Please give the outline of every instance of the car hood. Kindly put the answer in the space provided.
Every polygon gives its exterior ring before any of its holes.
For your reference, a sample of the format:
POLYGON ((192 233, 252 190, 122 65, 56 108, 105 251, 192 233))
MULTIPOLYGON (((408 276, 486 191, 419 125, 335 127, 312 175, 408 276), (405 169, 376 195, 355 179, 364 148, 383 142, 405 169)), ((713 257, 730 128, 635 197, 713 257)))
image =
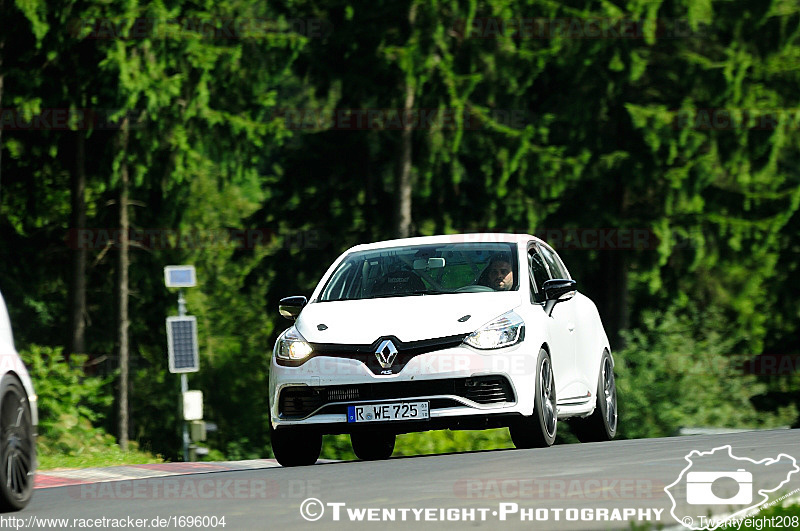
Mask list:
POLYGON ((370 344, 383 336, 394 336, 402 342, 422 340, 471 333, 498 316, 519 306, 521 300, 519 292, 498 292, 494 293, 470 293, 393 297, 388 298, 310 303, 303 310, 296 323, 297 328, 306 340, 312 343, 355 344, 370 344), (467 315, 471 316, 463 322, 458 321, 467 315))

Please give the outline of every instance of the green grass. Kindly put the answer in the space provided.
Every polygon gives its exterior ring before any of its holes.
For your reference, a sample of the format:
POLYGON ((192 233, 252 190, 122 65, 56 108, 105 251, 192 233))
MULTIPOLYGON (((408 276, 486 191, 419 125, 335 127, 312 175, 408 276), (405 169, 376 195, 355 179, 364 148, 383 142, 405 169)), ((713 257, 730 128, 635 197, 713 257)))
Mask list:
POLYGON ((135 442, 129 443, 129 451, 123 452, 115 442, 104 441, 100 444, 94 444, 83 446, 78 449, 68 452, 63 452, 53 449, 49 441, 42 437, 37 441, 37 448, 39 463, 38 470, 43 471, 55 469, 102 467, 165 462, 162 457, 139 449, 135 442))
MULTIPOLYGON (((440 430, 402 434, 397 436, 393 456, 408 456, 503 449, 510 449, 514 446, 507 428, 481 430, 440 430)), ((357 459, 353 453, 349 435, 327 435, 323 437, 322 459, 351 460, 357 459)), ((556 444, 567 444, 576 443, 578 439, 570 432, 568 423, 564 422, 559 424, 556 444)))

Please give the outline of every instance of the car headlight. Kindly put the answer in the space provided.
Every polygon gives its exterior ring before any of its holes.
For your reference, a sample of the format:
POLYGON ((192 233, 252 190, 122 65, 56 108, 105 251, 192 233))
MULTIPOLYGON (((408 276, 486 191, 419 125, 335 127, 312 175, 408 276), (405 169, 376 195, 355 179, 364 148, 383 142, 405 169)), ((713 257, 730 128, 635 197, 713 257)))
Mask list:
POLYGON ((513 345, 521 342, 524 338, 524 322, 520 316, 511 310, 490 322, 466 337, 464 341, 466 344, 479 349, 497 349, 513 345))
POLYGON ((302 360, 308 357, 312 352, 312 348, 294 326, 287 330, 278 338, 275 350, 276 355, 280 359, 296 361, 302 360))

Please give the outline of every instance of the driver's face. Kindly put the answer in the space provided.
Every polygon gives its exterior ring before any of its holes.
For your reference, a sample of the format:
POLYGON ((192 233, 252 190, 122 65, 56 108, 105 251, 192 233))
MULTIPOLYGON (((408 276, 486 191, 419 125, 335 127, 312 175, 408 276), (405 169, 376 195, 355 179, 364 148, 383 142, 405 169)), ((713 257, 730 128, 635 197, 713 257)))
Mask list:
POLYGON ((502 261, 492 263, 488 271, 489 286, 496 290, 506 291, 511 289, 513 284, 513 274, 510 263, 502 261))

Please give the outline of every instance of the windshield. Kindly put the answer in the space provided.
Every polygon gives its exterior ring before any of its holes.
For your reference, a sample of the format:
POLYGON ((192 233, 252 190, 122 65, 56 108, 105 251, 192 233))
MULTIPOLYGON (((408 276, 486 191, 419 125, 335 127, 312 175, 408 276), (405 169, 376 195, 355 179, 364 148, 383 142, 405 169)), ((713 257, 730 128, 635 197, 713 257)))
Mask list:
POLYGON ((402 296, 431 295, 451 293, 510 291, 518 289, 518 264, 516 246, 510 243, 447 243, 436 245, 421 245, 389 248, 357 252, 348 255, 339 265, 329 279, 319 298, 320 302, 402 296))

